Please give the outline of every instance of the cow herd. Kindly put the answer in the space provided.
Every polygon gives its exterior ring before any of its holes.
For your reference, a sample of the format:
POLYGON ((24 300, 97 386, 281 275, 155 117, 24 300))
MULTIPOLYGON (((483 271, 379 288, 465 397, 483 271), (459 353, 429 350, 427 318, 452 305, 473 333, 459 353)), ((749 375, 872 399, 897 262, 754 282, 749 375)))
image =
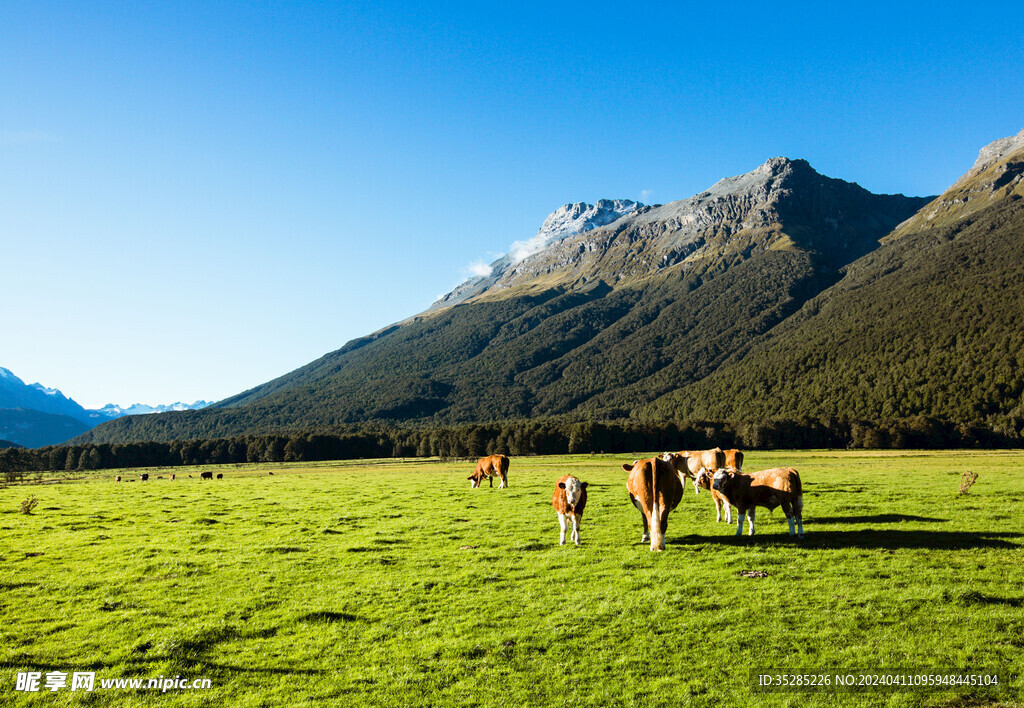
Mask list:
MULTIPOLYGON (((628 474, 626 485, 630 501, 640 511, 643 531, 640 542, 649 543, 652 551, 664 550, 669 515, 681 502, 687 479, 692 483, 696 494, 702 489, 710 491, 716 507, 717 521, 722 521, 724 507, 725 522, 731 523, 731 507, 736 506, 739 516, 736 535, 742 535, 744 517, 749 521, 749 536, 755 532, 755 508, 759 506, 772 510, 781 506, 789 524, 789 534, 804 537, 802 522, 803 495, 800 476, 795 468, 775 468, 748 474, 742 472, 743 452, 736 450, 716 449, 670 453, 621 465, 628 474)), ((551 502, 559 518, 560 544, 565 545, 567 530, 571 527, 571 539, 577 545, 581 544, 580 532, 588 484, 571 475, 564 475, 557 481, 551 502)), ((493 476, 499 476, 499 489, 506 487, 509 462, 507 455, 492 455, 480 459, 469 479, 473 488, 479 487, 484 477, 489 478, 493 488, 493 476)))

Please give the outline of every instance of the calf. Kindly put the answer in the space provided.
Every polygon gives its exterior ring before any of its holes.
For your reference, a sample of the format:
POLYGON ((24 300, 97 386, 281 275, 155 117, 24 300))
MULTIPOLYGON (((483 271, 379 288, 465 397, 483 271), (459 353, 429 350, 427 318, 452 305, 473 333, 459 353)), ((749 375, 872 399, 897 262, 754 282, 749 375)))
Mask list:
POLYGON ((481 458, 478 462, 474 472, 467 478, 471 483, 471 488, 476 488, 481 486, 483 477, 489 478, 490 487, 493 487, 493 479, 496 474, 500 480, 499 489, 504 489, 507 485, 507 474, 509 466, 509 457, 503 454, 497 454, 481 458))
POLYGON ((791 536, 795 534, 794 521, 799 530, 797 535, 803 539, 802 514, 803 503, 801 478, 795 468, 774 468, 750 474, 746 474, 723 469, 716 471, 711 488, 722 493, 738 510, 739 517, 736 535, 742 535, 743 517, 749 513, 749 535, 753 535, 755 530, 754 515, 756 506, 761 506, 772 510, 777 507, 782 507, 787 519, 791 536))
POLYGON ((565 545, 567 527, 571 519, 572 529, 571 539, 578 547, 581 543, 580 533, 582 516, 587 500, 587 482, 582 482, 577 478, 571 475, 565 475, 559 479, 556 485, 552 499, 552 504, 558 515, 560 527, 560 545, 565 545))
POLYGON ((213 478, 213 473, 209 471, 205 471, 207 472, 201 472, 200 477, 203 480, 207 479, 212 480, 213 478))
POLYGON ((120 475, 116 476, 115 477, 115 482, 121 483, 120 482, 122 481, 120 475))
POLYGON ((673 466, 660 458, 656 457, 650 459, 638 460, 631 464, 622 464, 623 469, 630 473, 626 485, 631 502, 641 513, 643 528, 641 543, 647 542, 649 533, 651 551, 665 550, 664 535, 666 531, 669 513, 676 508, 682 497, 684 487, 673 466))
POLYGON ((731 506, 727 498, 720 492, 712 488, 713 476, 714 472, 706 468, 702 468, 697 474, 693 481, 695 491, 698 495, 701 489, 709 490, 716 508, 716 522, 722 522, 722 511, 724 506, 726 523, 731 523, 732 519, 731 510, 731 506))
POLYGON ((215 478, 219 480, 224 478, 222 473, 218 473, 215 478))
POLYGON ((139 479, 140 477, 140 481, 148 481, 149 477, 149 473, 141 473, 139 479))

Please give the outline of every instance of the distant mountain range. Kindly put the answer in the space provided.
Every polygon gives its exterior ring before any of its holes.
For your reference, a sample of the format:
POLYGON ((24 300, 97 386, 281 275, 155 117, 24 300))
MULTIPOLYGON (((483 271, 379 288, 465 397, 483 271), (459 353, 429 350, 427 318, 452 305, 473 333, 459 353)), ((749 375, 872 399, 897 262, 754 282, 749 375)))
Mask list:
POLYGON ((126 408, 110 404, 98 409, 86 409, 56 389, 46 387, 38 383, 26 384, 8 369, 0 367, 0 438, 28 447, 35 447, 63 442, 100 424, 123 416, 200 409, 210 404, 205 401, 198 401, 192 404, 176 403, 168 405, 154 406, 135 404, 126 408))

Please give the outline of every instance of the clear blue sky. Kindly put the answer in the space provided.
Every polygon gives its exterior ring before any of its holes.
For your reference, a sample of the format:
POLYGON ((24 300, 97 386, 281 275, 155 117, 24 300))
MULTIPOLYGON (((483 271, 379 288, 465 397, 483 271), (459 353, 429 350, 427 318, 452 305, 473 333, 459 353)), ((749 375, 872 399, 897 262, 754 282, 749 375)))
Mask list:
POLYGON ((0 303, 0 363, 25 380, 59 388, 85 406, 222 398, 276 377, 369 332, 420 311, 467 276, 471 262, 491 259, 534 233, 546 215, 563 203, 625 197, 654 203, 686 198, 726 176, 747 172, 774 155, 807 159, 820 172, 881 192, 926 195, 940 192, 969 167, 984 144, 1024 129, 1024 30, 1013 4, 977 6, 942 2, 831 3, 287 2, 59 2, 14 0, 0 4, 0 303))

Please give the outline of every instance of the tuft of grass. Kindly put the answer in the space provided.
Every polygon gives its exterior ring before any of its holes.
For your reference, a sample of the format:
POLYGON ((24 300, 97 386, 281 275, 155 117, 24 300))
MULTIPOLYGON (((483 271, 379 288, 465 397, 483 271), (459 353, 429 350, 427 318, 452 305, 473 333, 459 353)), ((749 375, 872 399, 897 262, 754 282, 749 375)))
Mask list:
POLYGON ((958 491, 958 496, 966 495, 978 478, 979 474, 966 469, 962 474, 958 491))

